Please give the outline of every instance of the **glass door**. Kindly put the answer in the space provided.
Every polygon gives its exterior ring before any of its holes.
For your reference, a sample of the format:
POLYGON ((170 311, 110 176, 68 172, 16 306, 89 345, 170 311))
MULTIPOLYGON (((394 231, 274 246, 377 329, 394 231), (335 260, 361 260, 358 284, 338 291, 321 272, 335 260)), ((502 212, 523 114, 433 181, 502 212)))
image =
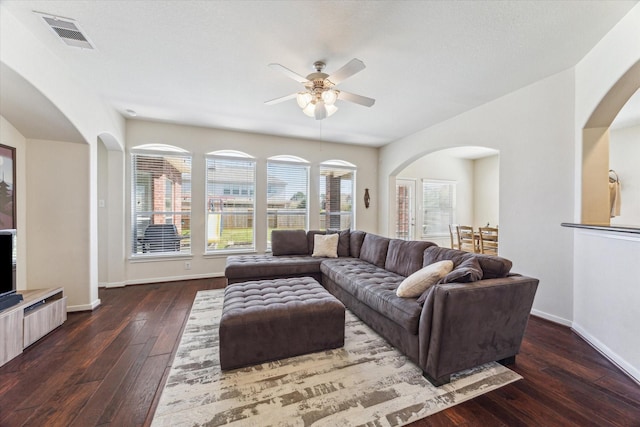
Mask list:
POLYGON ((396 233, 395 231, 396 238, 407 240, 413 240, 415 236, 415 180, 403 179, 397 179, 396 182, 396 233))

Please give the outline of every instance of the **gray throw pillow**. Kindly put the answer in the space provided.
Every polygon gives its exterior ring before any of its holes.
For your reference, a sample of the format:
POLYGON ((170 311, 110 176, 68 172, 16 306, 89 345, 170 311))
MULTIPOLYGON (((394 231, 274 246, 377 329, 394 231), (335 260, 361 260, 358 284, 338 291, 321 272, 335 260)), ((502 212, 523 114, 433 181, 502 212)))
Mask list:
MULTIPOLYGON (((474 256, 464 260, 441 280, 439 283, 467 283, 477 281, 483 279, 483 271, 477 258, 474 256)), ((423 292, 417 300, 420 305, 423 305, 426 300, 430 290, 430 288, 423 292)))
POLYGON ((483 271, 476 257, 472 257, 463 261, 442 279, 441 283, 466 283, 481 280, 483 276, 483 271))

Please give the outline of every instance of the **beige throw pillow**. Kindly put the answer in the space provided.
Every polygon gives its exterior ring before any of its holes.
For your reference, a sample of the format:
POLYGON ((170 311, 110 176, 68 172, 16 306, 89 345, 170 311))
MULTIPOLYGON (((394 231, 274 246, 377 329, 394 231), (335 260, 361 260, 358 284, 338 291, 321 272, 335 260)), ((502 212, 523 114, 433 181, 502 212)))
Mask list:
POLYGON ((334 234, 324 235, 316 234, 314 237, 314 249, 312 255, 314 257, 322 257, 337 258, 337 251, 339 239, 339 234, 334 234))
POLYGON ((407 298, 415 298, 421 295, 429 288, 452 271, 454 265, 451 260, 444 260, 429 265, 415 272, 403 280, 396 292, 397 296, 407 298))

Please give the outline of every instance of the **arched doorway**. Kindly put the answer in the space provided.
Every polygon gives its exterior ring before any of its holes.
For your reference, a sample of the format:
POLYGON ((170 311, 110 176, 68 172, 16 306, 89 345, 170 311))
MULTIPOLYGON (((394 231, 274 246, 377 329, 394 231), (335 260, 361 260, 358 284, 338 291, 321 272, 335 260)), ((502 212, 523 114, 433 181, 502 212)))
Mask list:
POLYGON ((640 87, 640 61, 637 61, 611 88, 591 114, 582 131, 582 161, 581 222, 585 224, 602 225, 610 225, 611 207, 611 200, 609 186, 609 161, 610 139, 609 129, 614 120, 623 107, 631 97, 640 87))
POLYGON ((393 238, 428 240, 445 247, 450 247, 449 224, 460 223, 477 227, 489 224, 494 226, 499 224, 499 151, 491 148, 466 146, 440 150, 427 154, 398 170, 395 176, 395 227, 393 238))

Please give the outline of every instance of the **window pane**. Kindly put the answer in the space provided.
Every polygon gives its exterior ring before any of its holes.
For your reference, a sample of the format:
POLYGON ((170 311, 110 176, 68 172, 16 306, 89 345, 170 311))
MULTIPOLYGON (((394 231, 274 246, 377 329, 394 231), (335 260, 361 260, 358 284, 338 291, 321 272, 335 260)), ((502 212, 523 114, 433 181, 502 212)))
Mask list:
POLYGON ((402 179, 397 179, 396 184, 396 238, 407 240, 413 239, 415 234, 415 208, 414 204, 415 190, 415 182, 410 180, 402 179))
POLYGON ((271 241, 271 230, 276 229, 307 229, 308 206, 307 202, 308 192, 308 178, 309 170, 308 166, 292 163, 282 163, 268 162, 267 167, 267 208, 268 232, 267 239, 269 248, 271 241))
POLYGON ((167 155, 139 153, 133 153, 132 158, 132 238, 131 247, 133 256, 138 256, 162 253, 190 253, 191 165, 191 157, 182 155, 167 155))
POLYGON ((349 229, 353 227, 353 199, 355 183, 355 170, 348 168, 341 168, 333 166, 320 166, 319 192, 320 198, 320 229, 349 229))
POLYGON ((448 235, 448 228, 449 224, 455 223, 455 215, 456 183, 447 181, 423 180, 423 236, 435 236, 448 235))
POLYGON ((237 249, 254 249, 255 202, 255 161, 244 159, 233 159, 218 157, 207 157, 207 240, 206 252, 237 249))

